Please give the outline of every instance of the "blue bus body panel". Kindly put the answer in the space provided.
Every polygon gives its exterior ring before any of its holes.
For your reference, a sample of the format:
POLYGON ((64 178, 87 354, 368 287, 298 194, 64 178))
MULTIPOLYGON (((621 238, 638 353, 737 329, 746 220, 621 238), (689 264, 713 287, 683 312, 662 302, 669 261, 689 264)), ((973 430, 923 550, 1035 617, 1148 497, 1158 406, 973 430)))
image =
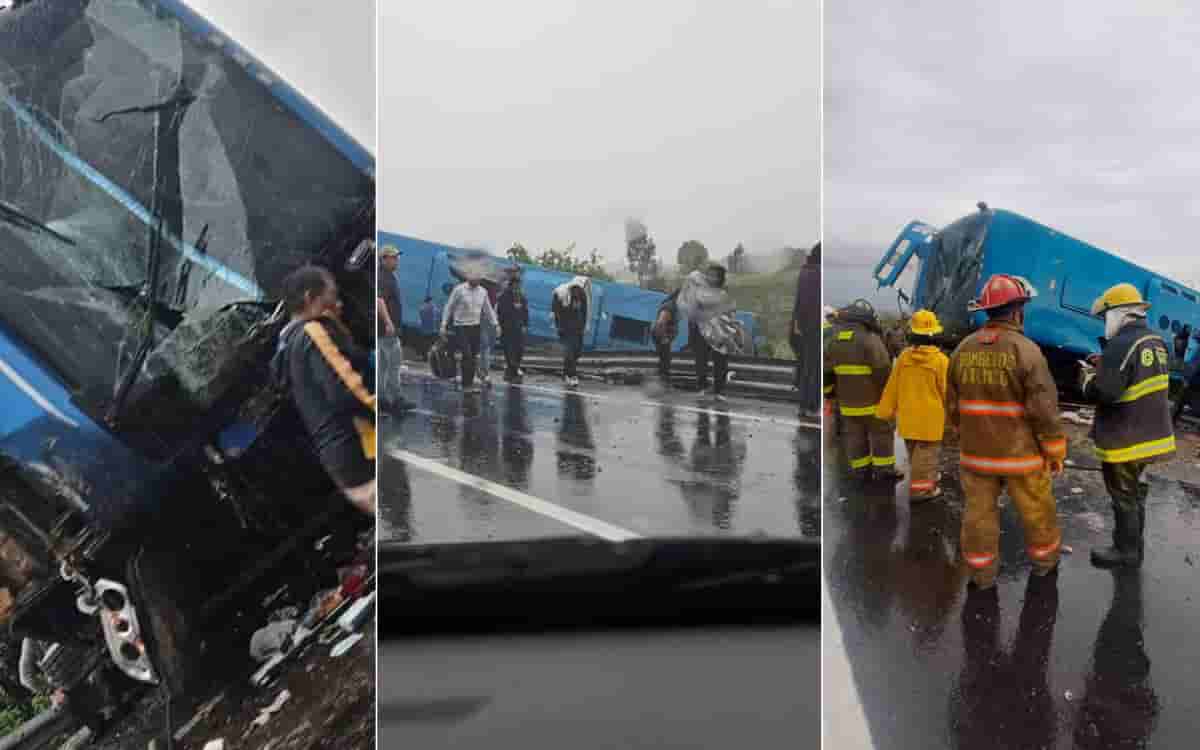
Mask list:
MULTIPOLYGON (((174 464, 151 462, 72 404, 70 390, 25 346, 0 327, 0 454, 17 463, 18 471, 33 473, 52 485, 57 484, 91 522, 107 529, 119 525, 131 515, 162 501, 160 489, 172 475, 174 464)), ((374 157, 306 98, 204 18, 178 0, 156 0, 159 8, 177 18, 190 32, 201 37, 239 63, 306 126, 316 131, 364 174, 374 178, 374 157)), ((83 178, 99 186, 120 202, 128 204, 121 190, 102 177, 91 165, 76 158, 64 158, 67 165, 83 178)), ((235 452, 249 446, 256 437, 253 426, 233 423, 218 438, 218 444, 235 452)), ((184 254, 235 284, 240 279, 226 276, 235 273, 215 259, 198 253, 189 246, 184 254)), ((11 96, 3 100, 20 118, 23 112, 11 96)), ((253 296, 261 292, 250 282, 236 284, 253 296)), ((134 210, 134 215, 149 224, 149 212, 134 210)), ((26 123, 44 130, 30 115, 25 117, 26 123)))
POLYGON ((20 469, 58 486, 64 496, 78 499, 73 503, 91 522, 110 528, 153 495, 153 489, 165 468, 151 463, 92 420, 72 403, 68 389, 40 365, 37 360, 23 345, 0 330, 0 402, 5 406, 0 413, 0 453, 15 462, 20 469))
MULTIPOLYGON (((586 350, 653 351, 654 345, 649 335, 649 329, 666 294, 616 282, 593 281, 590 329, 585 340, 586 350)), ((378 245, 394 245, 400 252, 397 274, 401 296, 403 324, 415 330, 420 330, 420 310, 426 296, 430 296, 440 315, 451 291, 462 278, 455 274, 455 264, 473 251, 381 231, 378 235, 378 245)), ((573 275, 521 263, 523 284, 529 303, 529 338, 531 342, 551 342, 559 339, 551 317, 552 294, 556 287, 571 279, 573 275)), ((752 313, 739 311, 736 316, 745 325, 759 347, 763 343, 757 321, 752 313)), ((512 264, 505 259, 488 256, 483 261, 492 267, 484 276, 500 281, 502 268, 512 264)), ((687 344, 687 330, 682 327, 674 342, 674 349, 681 349, 687 344)))
MULTIPOLYGON (((1148 319, 1151 329, 1165 338, 1169 344, 1176 333, 1185 323, 1200 331, 1200 292, 1012 211, 995 210, 984 241, 983 262, 975 293, 990 275, 1000 273, 1022 276, 1033 284, 1038 293, 1026 309, 1025 333, 1045 350, 1068 356, 1082 357, 1100 350, 1099 338, 1103 335, 1103 320, 1090 314, 1092 302, 1114 284, 1125 282, 1133 284, 1151 305, 1148 319)), ((919 308, 928 302, 921 295, 927 264, 923 262, 911 296, 914 308, 919 308)), ((1194 340, 1189 344, 1188 363, 1196 361, 1198 347, 1194 340)), ((983 324, 984 316, 980 312, 973 320, 978 325, 983 324)))
POLYGON ((930 225, 917 221, 912 221, 901 233, 889 248, 872 273, 880 287, 892 286, 903 272, 913 256, 926 246, 936 230, 930 225))

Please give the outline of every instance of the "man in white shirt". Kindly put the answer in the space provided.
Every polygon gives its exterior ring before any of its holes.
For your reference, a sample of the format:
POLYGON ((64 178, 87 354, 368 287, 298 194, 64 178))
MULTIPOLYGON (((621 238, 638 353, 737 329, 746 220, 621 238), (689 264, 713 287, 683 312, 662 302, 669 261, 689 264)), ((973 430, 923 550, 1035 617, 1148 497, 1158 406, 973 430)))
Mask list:
POLYGON ((494 326, 498 328, 498 320, 486 290, 480 284, 479 273, 471 273, 466 281, 455 287, 448 298, 442 320, 441 334, 446 337, 450 325, 454 325, 456 337, 456 347, 461 354, 461 373, 464 392, 478 392, 479 388, 474 383, 477 357, 480 351, 481 335, 481 323, 485 317, 494 326))

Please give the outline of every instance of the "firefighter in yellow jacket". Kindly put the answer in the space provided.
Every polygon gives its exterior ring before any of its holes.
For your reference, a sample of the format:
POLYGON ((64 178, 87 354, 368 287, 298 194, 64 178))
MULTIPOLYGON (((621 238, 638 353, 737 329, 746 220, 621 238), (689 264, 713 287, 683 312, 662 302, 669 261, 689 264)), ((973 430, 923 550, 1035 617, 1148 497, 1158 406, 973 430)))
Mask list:
POLYGON ((865 480, 869 474, 880 480, 896 479, 893 432, 891 426, 876 416, 877 407, 891 369, 891 361, 881 336, 881 326, 873 308, 866 301, 860 300, 838 311, 838 323, 823 360, 826 398, 836 399, 841 418, 843 443, 851 475, 856 480, 865 480))
POLYGON ((1081 368, 1080 385, 1084 396, 1098 403, 1092 432, 1106 487, 1112 499, 1114 512, 1113 547, 1092 550, 1091 561, 1098 567, 1141 566, 1144 550, 1145 505, 1149 485, 1141 481, 1142 472, 1151 463, 1172 457, 1176 448, 1168 398, 1170 356, 1165 341, 1149 329, 1146 322, 1147 305, 1134 285, 1126 283, 1113 286, 1093 303, 1092 313, 1105 319, 1105 344, 1101 355, 1081 368))
POLYGON ((999 568, 999 494, 1006 488, 1023 523, 1026 547, 1037 575, 1047 574, 1057 568, 1061 541, 1050 477, 1062 473, 1067 444, 1059 413, 1057 391, 1046 360, 1039 347, 1023 335, 1024 307, 1036 292, 1020 277, 998 274, 988 278, 978 298, 969 304, 970 311, 985 311, 989 322, 962 342, 950 358, 947 391, 948 420, 959 428, 960 475, 966 503, 959 543, 974 583, 983 589, 994 585, 999 568))
POLYGON ((933 342, 932 338, 943 330, 935 314, 928 310, 919 310, 911 318, 909 330, 910 346, 901 351, 893 368, 880 401, 877 416, 882 420, 897 423, 899 435, 905 442, 909 457, 909 471, 910 503, 917 504, 939 497, 942 493, 938 483, 938 465, 944 432, 948 358, 933 342))

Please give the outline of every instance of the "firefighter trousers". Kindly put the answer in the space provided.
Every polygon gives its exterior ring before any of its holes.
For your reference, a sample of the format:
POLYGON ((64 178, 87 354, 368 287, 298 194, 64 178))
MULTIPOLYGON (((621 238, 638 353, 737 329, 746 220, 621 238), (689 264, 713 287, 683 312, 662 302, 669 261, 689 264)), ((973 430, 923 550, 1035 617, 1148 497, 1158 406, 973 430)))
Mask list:
POLYGON ((930 497, 936 493, 938 486, 938 472, 941 446, 941 442, 906 439, 905 443, 909 458, 909 467, 910 499, 917 500, 930 497))
POLYGON ((986 586, 994 583, 999 569, 1000 514, 998 500, 1002 490, 1006 489, 1022 522, 1027 552, 1036 567, 1044 572, 1053 569, 1058 562, 1061 537, 1049 471, 1044 467, 1033 474, 1010 476, 986 475, 960 468, 965 505, 960 538, 962 554, 976 584, 986 586))
POLYGON ((893 429, 890 424, 873 416, 850 416, 842 415, 842 437, 845 454, 852 473, 858 473, 873 467, 880 469, 894 468, 895 464, 893 429))
POLYGON ((1111 496, 1114 508, 1117 512, 1136 513, 1144 517, 1145 496, 1148 486, 1140 479, 1149 462, 1144 460, 1118 463, 1101 463, 1102 473, 1106 489, 1111 496))

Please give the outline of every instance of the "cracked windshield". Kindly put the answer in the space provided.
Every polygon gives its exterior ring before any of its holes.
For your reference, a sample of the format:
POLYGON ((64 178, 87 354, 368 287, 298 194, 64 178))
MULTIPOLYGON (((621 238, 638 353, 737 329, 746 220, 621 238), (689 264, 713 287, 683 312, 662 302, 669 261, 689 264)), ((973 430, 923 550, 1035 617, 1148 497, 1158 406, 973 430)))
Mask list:
POLYGON ((200 399, 239 336, 271 312, 271 306, 254 304, 278 296, 283 275, 321 249, 356 213, 370 209, 369 179, 310 129, 291 127, 296 119, 268 92, 272 74, 247 75, 236 55, 225 54, 221 35, 192 33, 154 1, 65 1, 26 3, 0 16, 0 301, 24 339, 48 353, 60 376, 93 404, 108 405, 116 398, 146 338, 153 352, 140 366, 150 373, 172 370, 185 389, 200 399))
POLYGON ((380 118, 398 125, 383 130, 388 188, 380 203, 380 438, 381 536, 395 543, 430 544, 575 536, 611 540, 662 537, 819 537, 820 269, 816 80, 808 90, 780 74, 796 61, 794 42, 783 29, 808 17, 784 7, 734 14, 672 2, 627 24, 624 11, 598 3, 513 14, 481 6, 475 27, 464 27, 450 10, 381 7, 380 118), (758 41, 752 54, 718 54, 734 21, 758 41), (421 69, 419 77, 391 72, 421 69))
POLYGON ((331 4, 280 0, 0 0, 0 530, 0 748, 291 747, 374 748, 375 398, 371 390, 375 300, 374 60, 375 6, 368 0, 331 4))

